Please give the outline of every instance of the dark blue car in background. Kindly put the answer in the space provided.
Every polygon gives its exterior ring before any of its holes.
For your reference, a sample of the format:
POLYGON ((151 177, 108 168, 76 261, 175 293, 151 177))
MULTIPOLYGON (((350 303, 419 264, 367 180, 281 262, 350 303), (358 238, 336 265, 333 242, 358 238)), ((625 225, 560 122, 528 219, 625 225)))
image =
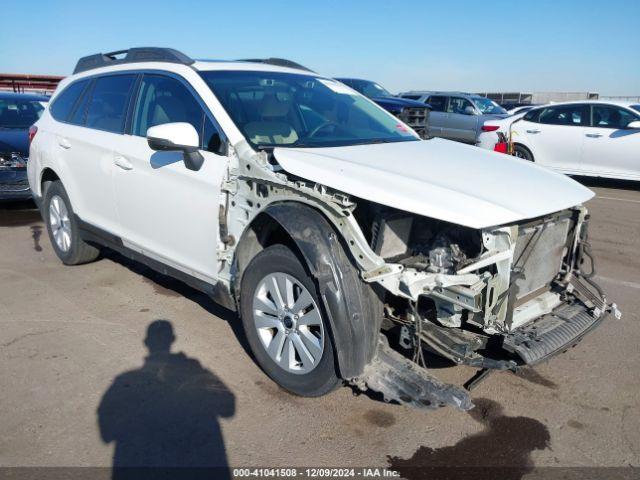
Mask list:
POLYGON ((0 200, 22 200, 30 198, 31 194, 27 178, 26 168, 29 152, 29 128, 37 121, 44 110, 49 97, 35 94, 23 94, 8 92, 0 92, 0 200))
POLYGON ((393 95, 384 88, 375 82, 367 80, 351 78, 337 78, 335 79, 347 85, 363 95, 369 98, 380 106, 394 115, 411 127, 423 138, 428 138, 428 119, 430 106, 424 103, 412 100, 397 97, 393 95))

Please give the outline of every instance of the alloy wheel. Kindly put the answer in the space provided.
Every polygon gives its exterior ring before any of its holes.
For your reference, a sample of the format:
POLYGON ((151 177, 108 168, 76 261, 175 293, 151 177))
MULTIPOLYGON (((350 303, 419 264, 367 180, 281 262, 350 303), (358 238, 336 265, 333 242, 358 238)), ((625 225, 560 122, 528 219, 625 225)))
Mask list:
POLYGON ((68 210, 64 201, 59 195, 53 195, 50 201, 49 208, 49 220, 52 234, 58 248, 63 252, 69 251, 72 239, 71 234, 71 224, 68 210))
POLYGON ((253 296, 253 320, 261 343, 270 358, 285 371, 296 374, 307 374, 319 364, 324 350, 325 334, 321 313, 308 289, 297 279, 286 273, 277 272, 268 274, 258 284, 253 296))

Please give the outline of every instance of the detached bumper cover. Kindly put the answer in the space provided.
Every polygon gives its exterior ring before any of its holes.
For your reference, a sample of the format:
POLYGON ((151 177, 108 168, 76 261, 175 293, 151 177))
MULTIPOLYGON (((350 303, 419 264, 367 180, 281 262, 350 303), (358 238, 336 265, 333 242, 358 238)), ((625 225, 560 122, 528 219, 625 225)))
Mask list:
POLYGON ((572 304, 561 305, 550 313, 511 333, 504 336, 503 347, 508 351, 516 354, 528 365, 534 365, 544 361, 574 346, 581 341, 583 337, 600 325, 612 311, 618 319, 621 315, 616 306, 607 304, 606 299, 597 292, 593 291, 584 280, 577 278, 571 282, 572 289, 580 300, 572 304))
POLYGON ((581 305, 572 305, 559 307, 551 313, 535 321, 514 333, 506 335, 503 344, 504 348, 511 352, 515 353, 528 365, 535 365, 575 345, 587 334, 598 326, 608 314, 602 314, 597 318, 585 307, 581 305))
POLYGON ((381 338, 378 345, 377 354, 370 364, 366 366, 362 376, 354 384, 363 391, 370 389, 381 393, 386 401, 395 401, 402 404, 422 409, 434 409, 445 406, 451 406, 463 411, 471 409, 473 405, 468 393, 463 389, 454 385, 444 383, 430 375, 428 371, 389 347, 388 343, 381 338))

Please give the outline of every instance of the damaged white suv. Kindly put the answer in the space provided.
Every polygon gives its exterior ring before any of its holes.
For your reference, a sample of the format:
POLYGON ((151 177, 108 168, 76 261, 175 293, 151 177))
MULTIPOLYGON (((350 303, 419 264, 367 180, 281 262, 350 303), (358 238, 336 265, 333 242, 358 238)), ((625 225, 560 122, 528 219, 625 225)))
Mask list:
POLYGON ((238 311, 257 362, 274 381, 295 394, 314 396, 325 394, 344 381, 381 392, 386 399, 422 407, 450 404, 463 409, 473 406, 465 389, 441 383, 428 373, 423 349, 486 373, 535 364, 575 344, 614 308, 591 278, 585 202, 594 194, 565 176, 506 156, 439 139, 422 141, 408 126, 347 86, 282 59, 235 61, 195 61, 172 49, 139 48, 81 58, 74 73, 60 84, 48 110, 33 128, 28 172, 31 189, 46 222, 53 248, 66 265, 96 260, 100 246, 107 246, 204 291, 224 306, 238 311))

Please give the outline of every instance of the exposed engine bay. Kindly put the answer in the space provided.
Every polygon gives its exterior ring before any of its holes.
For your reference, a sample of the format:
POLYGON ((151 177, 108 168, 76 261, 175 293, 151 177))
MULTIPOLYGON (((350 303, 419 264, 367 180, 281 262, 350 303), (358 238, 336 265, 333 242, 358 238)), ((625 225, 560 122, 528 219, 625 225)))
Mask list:
POLYGON ((552 346, 532 352, 521 346, 523 333, 527 339, 541 331, 540 321, 545 318, 544 329, 551 331, 561 326, 548 318, 567 320, 558 312, 567 306, 582 305, 596 322, 609 308, 603 293, 581 269, 585 260, 589 260, 587 236, 588 217, 583 206, 522 223, 480 231, 375 205, 367 204, 353 213, 361 224, 371 226, 366 233, 372 249, 387 262, 398 265, 402 272, 396 284, 382 277, 377 280, 390 290, 396 289, 399 295, 386 295, 385 312, 386 328, 400 328, 399 344, 406 349, 415 349, 414 358, 421 359, 419 352, 422 346, 456 363, 495 369, 512 369, 521 364, 535 364, 555 352, 552 346), (516 348, 515 337, 521 340, 516 348))

